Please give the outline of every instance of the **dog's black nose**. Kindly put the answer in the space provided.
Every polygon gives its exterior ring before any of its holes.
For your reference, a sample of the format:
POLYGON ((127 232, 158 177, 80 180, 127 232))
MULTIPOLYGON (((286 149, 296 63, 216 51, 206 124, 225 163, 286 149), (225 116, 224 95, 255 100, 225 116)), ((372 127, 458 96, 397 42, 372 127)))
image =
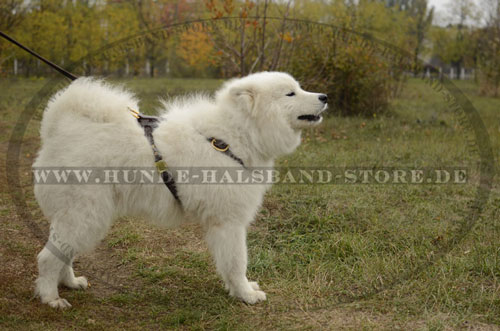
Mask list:
POLYGON ((328 98, 326 94, 322 94, 319 96, 319 100, 324 103, 327 103, 328 98))

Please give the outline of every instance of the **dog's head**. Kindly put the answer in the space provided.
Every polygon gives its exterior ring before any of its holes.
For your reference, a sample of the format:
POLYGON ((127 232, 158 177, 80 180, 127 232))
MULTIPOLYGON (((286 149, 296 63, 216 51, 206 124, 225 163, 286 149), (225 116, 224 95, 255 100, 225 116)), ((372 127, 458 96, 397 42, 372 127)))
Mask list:
POLYGON ((233 104, 237 108, 251 116, 267 122, 272 121, 275 125, 282 124, 286 124, 291 128, 297 130, 317 125, 322 121, 322 112, 327 109, 327 94, 309 92, 302 89, 299 84, 293 77, 288 74, 280 72, 261 72, 228 82, 226 89, 233 104))
POLYGON ((265 154, 269 157, 274 157, 292 152, 300 143, 300 134, 302 129, 318 125, 322 120, 322 112, 327 109, 327 98, 326 94, 308 92, 302 89, 297 81, 288 74, 280 72, 262 72, 247 76, 243 78, 230 80, 217 94, 216 99, 217 104, 225 108, 231 114, 235 115, 239 122, 249 123, 249 131, 252 126, 257 129, 253 132, 252 137, 258 136, 261 147, 266 150, 265 154))

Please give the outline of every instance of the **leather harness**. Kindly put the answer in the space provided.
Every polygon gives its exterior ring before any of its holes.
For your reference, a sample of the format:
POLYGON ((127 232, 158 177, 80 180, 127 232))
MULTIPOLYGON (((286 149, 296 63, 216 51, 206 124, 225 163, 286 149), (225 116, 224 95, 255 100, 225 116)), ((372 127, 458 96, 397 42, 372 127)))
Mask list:
MULTIPOLYGON (((154 142, 153 131, 158 127, 159 123, 162 119, 156 116, 150 116, 142 114, 130 108, 128 109, 137 120, 139 124, 143 129, 146 137, 152 149, 156 168, 160 175, 164 183, 169 190, 180 205, 182 206, 181 200, 179 198, 175 181, 167 165, 154 142)), ((228 144, 222 140, 212 137, 207 138, 213 148, 218 151, 223 153, 237 162, 245 168, 244 162, 231 151, 228 144)))

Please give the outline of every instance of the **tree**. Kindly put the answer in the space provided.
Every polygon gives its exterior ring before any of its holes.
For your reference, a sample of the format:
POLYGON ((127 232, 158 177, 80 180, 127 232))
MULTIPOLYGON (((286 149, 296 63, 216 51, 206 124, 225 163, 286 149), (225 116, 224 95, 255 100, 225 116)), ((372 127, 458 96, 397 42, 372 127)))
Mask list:
MULTIPOLYGON (((120 40, 133 35, 139 31, 139 22, 137 16, 132 7, 125 3, 115 3, 112 5, 108 5, 103 8, 102 18, 106 23, 105 35, 104 37, 108 43, 120 40)), ((109 71, 117 70, 118 75, 129 74, 130 72, 134 75, 138 75, 143 65, 145 52, 140 45, 136 45, 136 49, 125 49, 126 53, 120 54, 120 57, 114 58, 109 60, 109 71)))
POLYGON ((412 0, 381 0, 386 3, 387 7, 396 7, 400 10, 406 10, 408 5, 408 3, 412 0))
POLYGON ((246 75, 257 70, 277 70, 285 65, 287 54, 290 50, 293 37, 287 27, 287 19, 290 15, 292 1, 272 4, 267 1, 257 3, 247 0, 241 3, 231 0, 218 1, 214 0, 206 0, 205 5, 214 21, 226 15, 231 16, 235 13, 239 18, 234 26, 227 27, 222 24, 213 26, 210 35, 213 44, 218 52, 221 66, 225 70, 224 75, 228 76, 241 75, 246 75), (280 21, 267 20, 267 16, 280 16, 284 18, 280 21))
POLYGON ((25 4, 25 0, 5 0, 0 2, 0 31, 7 32, 14 30, 23 20, 29 8, 29 4, 25 4))
POLYGON ((489 14, 486 18, 486 26, 481 31, 479 39, 479 49, 480 49, 478 61, 481 72, 481 93, 491 95, 495 97, 499 97, 500 73, 500 0, 484 0, 484 4, 487 9, 489 14))
MULTIPOLYGON (((146 0, 129 0, 128 2, 132 7, 137 16, 139 23, 141 29, 145 31, 152 31, 153 29, 187 19, 192 15, 193 9, 188 1, 176 1, 160 0, 156 1, 146 0)), ((157 38, 155 34, 150 33, 146 33, 144 38, 145 44, 145 54, 149 70, 149 74, 152 78, 155 76, 157 65, 162 56, 166 55, 164 51, 165 47, 161 39, 157 38)))
MULTIPOLYGON (((34 3, 30 11, 26 13, 26 18, 21 27, 13 32, 14 36, 18 41, 57 63, 60 63, 64 57, 63 53, 65 48, 66 25, 64 23, 64 18, 53 1, 45 1, 47 2, 34 3)), ((40 75, 42 72, 46 72, 46 67, 40 65, 40 62, 24 51, 16 47, 14 51, 16 59, 21 60, 25 65, 26 69, 25 74, 28 76, 34 74, 40 75)))
POLYGON ((306 89, 325 91, 329 96, 329 102, 332 112, 343 115, 364 116, 372 116, 385 111, 394 92, 400 85, 403 70, 406 70, 404 64, 390 56, 384 56, 378 43, 373 41, 371 37, 384 40, 392 45, 403 46, 407 44, 407 35, 405 14, 398 9, 388 8, 386 2, 364 0, 347 2, 342 0, 337 0, 322 8, 322 18, 334 24, 336 33, 307 33, 296 35, 292 43, 296 52, 292 53, 290 71, 301 83, 306 89), (388 31, 397 31, 389 34, 388 31))
POLYGON ((429 29, 432 23, 434 11, 434 7, 428 9, 428 0, 414 0, 409 3, 407 11, 408 15, 410 19, 410 33, 412 34, 413 38, 414 45, 413 49, 414 63, 414 74, 416 75, 419 71, 419 56, 421 52, 423 47, 423 43, 429 29))
POLYGON ((448 7, 450 8, 451 18, 452 22, 456 22, 456 29, 455 38, 451 45, 454 54, 452 58, 450 58, 451 64, 455 67, 459 78, 461 73, 461 69, 464 65, 466 58, 467 49, 471 46, 471 30, 467 27, 470 21, 477 19, 477 11, 474 3, 470 0, 450 0, 448 7))
POLYGON ((463 65, 469 65, 473 66, 475 61, 475 56, 477 48, 473 31, 468 29, 460 29, 456 26, 451 26, 447 27, 433 27, 430 34, 433 45, 433 51, 443 62, 451 64, 459 74, 463 65))
POLYGON ((177 55, 191 68, 199 73, 203 73, 209 66, 215 65, 215 51, 211 40, 207 32, 202 30, 200 24, 195 24, 193 27, 183 32, 180 37, 176 50, 177 55))
MULTIPOLYGON (((29 9, 29 2, 27 5, 24 0, 6 0, 0 2, 0 31, 7 33, 11 32, 18 27, 25 18, 26 13, 29 9)), ((14 47, 13 47, 7 43, 2 42, 0 45, 0 69, 3 64, 14 56, 14 47)))
MULTIPOLYGON (((160 26, 163 9, 165 1, 132 0, 129 0, 129 3, 133 8, 137 16, 138 21, 142 30, 150 31, 159 26, 160 26)), ((144 38, 145 44, 145 54, 150 77, 154 77, 155 75, 156 64, 161 52, 159 43, 156 39, 154 35, 147 33, 144 38)))

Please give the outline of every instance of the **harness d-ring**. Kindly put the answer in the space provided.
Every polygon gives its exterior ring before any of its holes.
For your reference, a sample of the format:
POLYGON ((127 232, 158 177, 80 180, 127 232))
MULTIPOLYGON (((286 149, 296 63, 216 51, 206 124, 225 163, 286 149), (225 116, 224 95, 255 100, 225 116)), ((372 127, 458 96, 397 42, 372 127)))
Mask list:
POLYGON ((211 140, 211 144, 214 149, 221 152, 225 152, 228 151, 229 147, 230 146, 226 144, 224 148, 218 147, 216 144, 217 140, 214 138, 211 140))

